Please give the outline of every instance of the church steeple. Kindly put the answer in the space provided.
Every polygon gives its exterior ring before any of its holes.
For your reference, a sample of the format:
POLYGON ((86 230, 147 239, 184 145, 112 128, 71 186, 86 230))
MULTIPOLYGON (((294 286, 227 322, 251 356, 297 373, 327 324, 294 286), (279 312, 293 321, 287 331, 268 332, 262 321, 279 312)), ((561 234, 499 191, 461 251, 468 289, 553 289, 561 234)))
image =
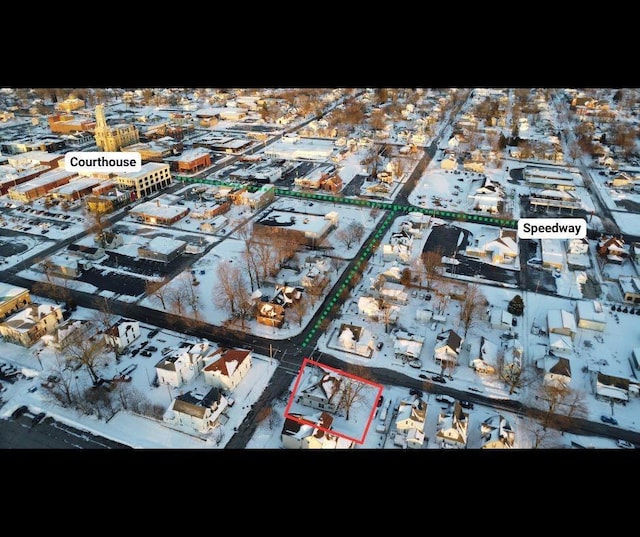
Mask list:
POLYGON ((139 141, 139 137, 138 132, 134 125, 117 125, 113 128, 108 125, 106 119, 103 104, 97 104, 95 109, 96 119, 96 125, 94 129, 94 136, 96 144, 101 151, 110 152, 114 152, 121 151, 123 147, 126 147, 139 141))

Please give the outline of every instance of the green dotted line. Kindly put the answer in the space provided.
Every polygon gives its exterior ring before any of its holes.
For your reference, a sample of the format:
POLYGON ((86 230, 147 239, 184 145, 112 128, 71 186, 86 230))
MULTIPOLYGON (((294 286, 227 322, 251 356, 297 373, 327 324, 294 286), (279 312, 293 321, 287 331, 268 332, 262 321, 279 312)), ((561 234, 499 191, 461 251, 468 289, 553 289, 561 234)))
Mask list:
POLYGON ((353 268, 348 272, 345 280, 337 289, 330 298, 328 303, 303 341, 303 346, 307 346, 321 327, 324 320, 328 317, 338 301, 340 297, 348 292, 349 285, 353 278, 359 273, 359 269, 362 265, 366 264, 369 258, 379 243, 381 238, 394 220, 396 216, 394 212, 390 212, 386 217, 373 235, 367 243, 361 254, 355 262, 353 268))

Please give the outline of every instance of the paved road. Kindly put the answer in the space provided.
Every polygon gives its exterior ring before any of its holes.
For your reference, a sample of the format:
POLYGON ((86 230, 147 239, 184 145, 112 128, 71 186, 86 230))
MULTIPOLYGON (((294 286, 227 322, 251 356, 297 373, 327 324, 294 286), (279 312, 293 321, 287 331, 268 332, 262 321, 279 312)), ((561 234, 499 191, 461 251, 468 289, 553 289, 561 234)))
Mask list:
POLYGON ((46 418, 39 423, 33 424, 33 413, 27 413, 19 417, 0 420, 0 449, 131 449, 129 446, 83 431, 55 421, 51 418, 46 418))

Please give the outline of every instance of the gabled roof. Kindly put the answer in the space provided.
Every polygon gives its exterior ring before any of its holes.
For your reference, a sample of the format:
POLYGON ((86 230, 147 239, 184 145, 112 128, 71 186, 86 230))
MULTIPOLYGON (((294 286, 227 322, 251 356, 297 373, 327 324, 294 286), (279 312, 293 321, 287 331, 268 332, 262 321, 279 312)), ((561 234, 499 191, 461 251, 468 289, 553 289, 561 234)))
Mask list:
POLYGON ((211 363, 204 368, 204 372, 218 372, 222 375, 228 377, 234 374, 240 364, 250 357, 252 351, 243 349, 227 349, 220 357, 220 358, 211 363))

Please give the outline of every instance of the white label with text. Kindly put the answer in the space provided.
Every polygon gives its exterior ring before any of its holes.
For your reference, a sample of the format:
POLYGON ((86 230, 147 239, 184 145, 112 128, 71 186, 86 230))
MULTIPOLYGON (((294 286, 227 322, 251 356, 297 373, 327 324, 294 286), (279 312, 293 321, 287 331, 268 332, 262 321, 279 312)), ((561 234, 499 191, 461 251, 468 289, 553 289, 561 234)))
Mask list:
POLYGON ((563 239, 586 238, 587 224, 584 219, 576 218, 561 218, 557 219, 541 218, 526 218, 518 220, 518 239, 563 239))
POLYGON ((139 152, 70 152, 65 155, 65 171, 113 172, 138 172, 141 168, 141 156, 139 152))

